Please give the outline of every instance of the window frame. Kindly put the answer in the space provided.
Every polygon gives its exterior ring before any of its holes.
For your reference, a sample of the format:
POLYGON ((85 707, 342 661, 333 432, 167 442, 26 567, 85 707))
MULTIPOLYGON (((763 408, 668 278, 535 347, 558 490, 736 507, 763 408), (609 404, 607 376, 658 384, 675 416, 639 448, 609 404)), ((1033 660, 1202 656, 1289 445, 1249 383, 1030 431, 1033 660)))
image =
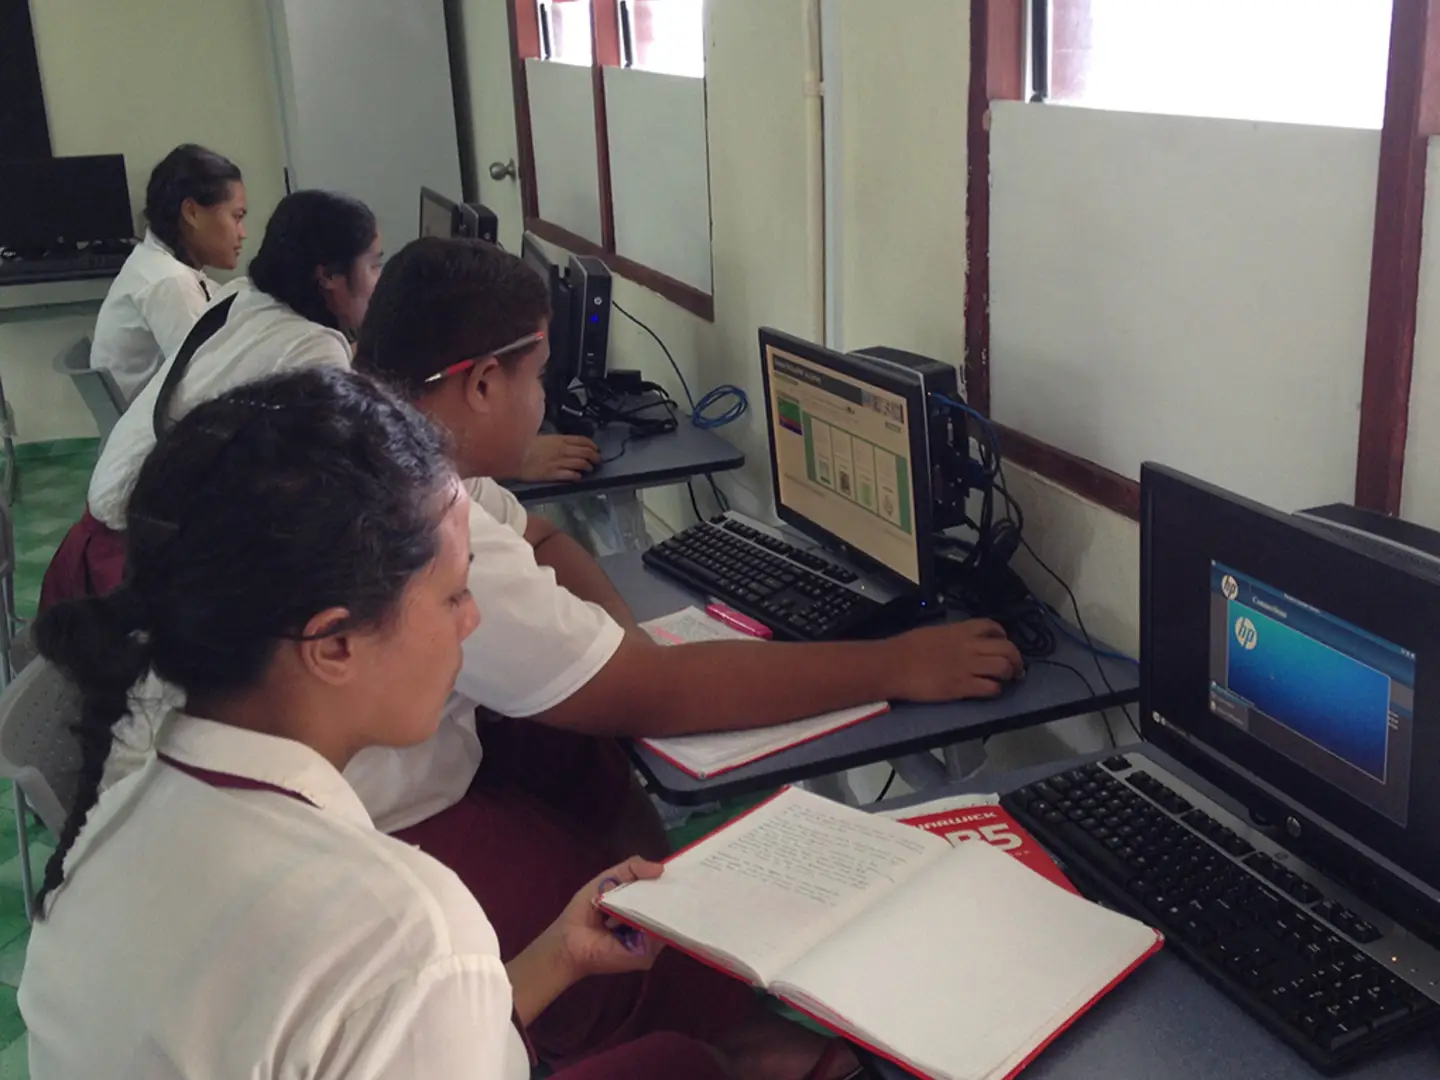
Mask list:
MULTIPOLYGON (((1384 118, 1381 134, 1355 486, 1355 505, 1394 516, 1400 513, 1417 315, 1429 138, 1440 133, 1440 7, 1427 0, 1393 0, 1384 118)), ((988 417, 990 410, 990 102, 1024 100, 1029 86, 1027 62, 1034 62, 1027 26, 1027 7, 1038 0, 971 0, 971 59, 967 148, 969 165, 965 315, 967 392, 971 405, 988 417)), ((1029 435, 996 424, 1003 452, 1010 460, 1104 507, 1139 520, 1139 482, 1029 435)))
POLYGON ((601 258, 612 272, 653 291, 700 318, 714 322, 714 290, 708 293, 618 253, 616 248, 607 115, 605 107, 604 67, 622 67, 618 0, 590 0, 592 47, 592 76, 602 241, 597 244, 541 217, 539 205, 526 61, 543 58, 537 0, 510 0, 507 5, 510 25, 512 73, 519 157, 519 177, 525 229, 572 252, 601 258))

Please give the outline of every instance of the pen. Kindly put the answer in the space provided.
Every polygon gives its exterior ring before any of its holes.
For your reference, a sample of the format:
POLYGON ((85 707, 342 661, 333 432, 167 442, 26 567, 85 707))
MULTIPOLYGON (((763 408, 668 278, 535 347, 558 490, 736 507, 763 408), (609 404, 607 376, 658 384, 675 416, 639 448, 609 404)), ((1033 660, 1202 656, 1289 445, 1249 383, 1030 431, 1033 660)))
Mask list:
POLYGON ((769 641, 773 635, 769 627, 737 611, 714 597, 707 599, 705 610, 707 616, 744 634, 769 641))
MULTIPOLYGON (((620 924, 609 927, 610 932, 625 949, 634 955, 643 955, 646 948, 645 938, 643 933, 635 928, 620 924)), ((613 888, 619 887, 622 883, 617 877, 607 877, 600 884, 601 895, 613 888)))

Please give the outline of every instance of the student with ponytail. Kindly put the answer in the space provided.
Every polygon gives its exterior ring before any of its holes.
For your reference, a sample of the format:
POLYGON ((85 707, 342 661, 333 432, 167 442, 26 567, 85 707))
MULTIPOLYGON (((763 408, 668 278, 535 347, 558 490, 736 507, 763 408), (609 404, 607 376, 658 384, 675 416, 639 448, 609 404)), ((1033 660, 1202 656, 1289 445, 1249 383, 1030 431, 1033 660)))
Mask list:
MULTIPOLYGON (((411 746, 432 734, 460 663, 461 643, 481 618, 468 591, 467 501, 435 431, 419 415, 359 375, 318 369, 265 379, 198 406, 166 433, 140 471, 126 514, 129 575, 118 591, 54 606, 36 624, 41 653, 69 673, 83 691, 81 790, 46 874, 18 1000, 29 1031, 29 1073, 38 1080, 84 1077, 206 1077, 303 1076, 318 1080, 521 1080, 530 1074, 522 1027, 571 984, 589 974, 641 970, 655 959, 653 943, 631 952, 608 928, 594 905, 601 879, 591 882, 524 951, 504 964, 486 915, 454 874, 418 850, 380 834, 340 771, 364 748, 411 746), (161 724, 149 763, 98 797, 100 770, 131 684, 151 669, 182 692, 185 706, 161 724)), ((724 1077, 708 1048, 672 1034, 618 1047, 559 1075, 564 1080, 724 1077)), ((603 875, 623 880, 657 876, 660 867, 633 858, 603 875)))
POLYGON ((63 541, 44 577, 40 609, 76 596, 102 595, 117 586, 123 574, 126 500, 143 461, 155 445, 156 433, 195 405, 267 375, 318 365, 349 367, 351 356, 349 339, 358 329, 381 268, 380 238, 373 213, 361 202, 335 193, 306 190, 285 196, 269 221, 261 247, 249 266, 249 277, 228 285, 190 330, 183 343, 138 396, 110 434, 91 479, 86 513, 63 541))
POLYGON ((234 270, 246 236, 246 192, 239 167, 221 155, 192 143, 175 148, 153 168, 146 190, 145 217, 147 231, 114 280, 97 317, 90 359, 92 368, 109 370, 127 401, 134 399, 168 357, 173 357, 219 287, 205 275, 205 269, 234 270))

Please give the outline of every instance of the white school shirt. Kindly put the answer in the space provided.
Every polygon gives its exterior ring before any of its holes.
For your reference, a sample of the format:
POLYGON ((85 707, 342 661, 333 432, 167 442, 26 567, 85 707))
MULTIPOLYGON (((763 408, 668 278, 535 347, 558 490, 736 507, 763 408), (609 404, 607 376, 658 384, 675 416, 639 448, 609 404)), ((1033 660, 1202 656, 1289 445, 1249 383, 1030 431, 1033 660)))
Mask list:
MULTIPOLYGON (((419 745, 402 749, 374 747, 360 752, 344 771, 377 827, 388 833, 414 826, 460 801, 473 780, 482 760, 483 724, 477 732, 476 707, 511 717, 530 717, 558 705, 585 686, 609 661, 625 637, 623 628, 599 606, 581 600, 557 583, 553 570, 536 563, 532 546, 524 539, 527 513, 513 494, 490 479, 468 480, 472 561, 469 582, 482 618, 465 644, 463 666, 434 735, 419 745)), ((104 775, 107 786, 147 763, 166 717, 183 703, 176 692, 151 675, 134 691, 131 714, 119 723, 104 775)))
MULTIPOLYGON (((171 406, 171 419, 177 419, 196 405, 215 398, 232 389, 268 376, 320 364, 349 367, 352 359, 349 343, 341 332, 310 321, 280 301, 253 286, 247 279, 238 279, 220 291, 216 303, 233 294, 235 298, 224 326, 194 354, 178 387, 171 406)), ((174 356, 168 358, 118 421, 103 449, 89 486, 88 505, 93 516, 112 529, 123 530, 130 491, 146 457, 155 445, 154 408, 174 356)))
POLYGON ((109 370, 127 401, 132 401, 168 357, 174 356, 194 324, 219 288, 205 273, 182 262, 165 243, 148 230, 142 242, 133 249, 111 285, 97 317, 90 356, 91 368, 109 370))
POLYGON ((378 832, 340 773, 310 748, 291 741, 177 714, 168 724, 159 749, 183 765, 239 777, 301 795, 213 786, 157 757, 100 798, 66 863, 66 880, 31 935, 18 1001, 29 1033, 29 1070, 35 1080, 105 1077, 120 1080, 525 1080, 529 1059, 512 1019, 512 994, 495 933, 476 901, 455 874, 427 855, 378 832))

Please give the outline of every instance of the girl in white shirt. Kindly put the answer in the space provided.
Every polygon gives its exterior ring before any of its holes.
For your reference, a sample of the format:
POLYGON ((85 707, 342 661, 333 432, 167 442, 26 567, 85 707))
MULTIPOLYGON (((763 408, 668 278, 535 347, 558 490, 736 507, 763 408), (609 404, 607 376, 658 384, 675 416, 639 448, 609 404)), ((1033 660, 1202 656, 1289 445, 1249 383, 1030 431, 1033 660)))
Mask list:
MULTIPOLYGON (((592 881, 526 950, 505 964, 486 916, 454 874, 429 857, 378 832, 340 770, 365 746, 409 746, 430 736, 459 666, 462 641, 481 618, 468 589, 467 502, 433 427, 359 375, 319 369, 262 380, 197 407, 164 436, 140 472, 128 510, 129 579, 112 595, 58 605, 36 624, 41 653, 70 673, 83 692, 81 789, 46 872, 19 997, 35 1080, 302 1077, 318 1080, 520 1080, 530 1073, 522 1026, 585 974, 646 969, 657 947, 613 933, 595 906, 604 879, 592 881), (99 771, 132 682, 150 669, 185 692, 185 707, 166 724, 149 764, 97 798, 99 771)), ((706 1048, 671 1034, 618 1048, 561 1075, 574 1080, 669 1077, 721 1080, 723 1075, 706 1048)), ((603 875, 622 881, 658 876, 661 868, 635 858, 603 875)))
POLYGON ((176 147, 153 169, 147 187, 144 215, 148 227, 143 241, 135 247, 112 284, 96 320, 90 360, 92 368, 109 370, 127 401, 133 400, 167 358, 174 355, 218 288, 205 274, 205 269, 234 270, 246 238, 246 193, 239 167, 221 155, 193 143, 176 147))
POLYGON ((84 595, 102 595, 117 586, 123 576, 125 504, 141 465, 155 444, 156 429, 227 390, 271 374, 318 365, 348 367, 351 359, 350 337, 360 326, 381 268, 381 240, 373 213, 360 201, 335 193, 309 190, 285 196, 270 219, 259 251, 250 264, 249 277, 227 285, 178 351, 141 392, 114 428, 91 478, 86 513, 62 543, 45 574, 40 601, 41 611, 58 601, 84 595))

